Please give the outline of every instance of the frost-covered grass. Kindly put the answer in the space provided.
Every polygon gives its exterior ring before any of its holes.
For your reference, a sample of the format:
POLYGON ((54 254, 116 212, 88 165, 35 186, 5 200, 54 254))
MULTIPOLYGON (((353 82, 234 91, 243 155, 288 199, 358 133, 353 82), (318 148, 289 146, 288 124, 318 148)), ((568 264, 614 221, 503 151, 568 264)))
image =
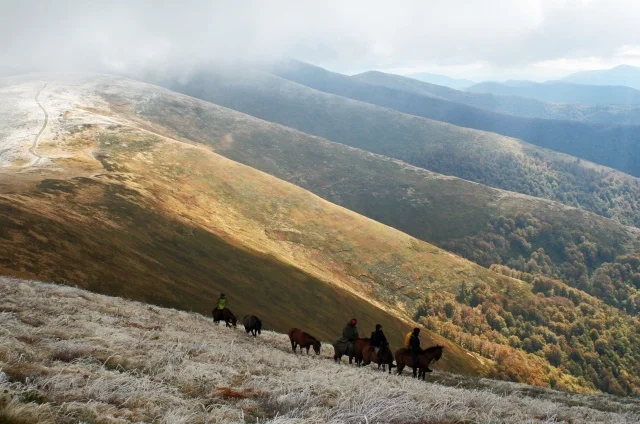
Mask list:
POLYGON ((608 396, 578 395, 485 380, 476 381, 478 389, 458 387, 454 385, 473 386, 475 381, 437 371, 432 378, 450 385, 416 381, 406 375, 400 377, 373 370, 333 364, 330 345, 324 345, 320 356, 292 355, 286 335, 265 331, 256 340, 239 329, 232 330, 216 326, 205 316, 103 296, 72 288, 0 277, 0 422, 16 423, 49 422, 121 423, 128 422, 189 423, 428 423, 479 422, 640 422, 640 406, 636 401, 608 396))

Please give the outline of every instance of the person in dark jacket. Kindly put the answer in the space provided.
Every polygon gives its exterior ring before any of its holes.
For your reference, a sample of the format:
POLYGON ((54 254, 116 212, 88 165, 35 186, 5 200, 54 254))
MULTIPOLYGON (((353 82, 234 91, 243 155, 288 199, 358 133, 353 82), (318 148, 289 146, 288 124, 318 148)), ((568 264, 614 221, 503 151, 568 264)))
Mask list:
POLYGON ((414 328, 413 332, 410 339, 409 349, 412 359, 413 377, 416 379, 419 365, 419 356, 423 351, 420 345, 420 341, 419 337, 420 329, 418 328, 414 328))
POLYGON ((380 349, 389 344, 382 330, 382 324, 376 324, 375 331, 371 333, 369 345, 373 347, 377 356, 378 360, 378 365, 381 365, 382 361, 382 357, 379 353, 380 349))
POLYGON ((357 326, 357 320, 354 318, 348 322, 343 330, 342 336, 343 337, 336 342, 344 349, 344 353, 349 357, 349 363, 352 363, 355 347, 354 342, 359 338, 359 334, 357 326))
POLYGON ((376 324, 375 331, 371 333, 370 342, 370 346, 374 347, 377 354, 380 348, 388 344, 388 342, 384 333, 382 330, 382 324, 376 324))

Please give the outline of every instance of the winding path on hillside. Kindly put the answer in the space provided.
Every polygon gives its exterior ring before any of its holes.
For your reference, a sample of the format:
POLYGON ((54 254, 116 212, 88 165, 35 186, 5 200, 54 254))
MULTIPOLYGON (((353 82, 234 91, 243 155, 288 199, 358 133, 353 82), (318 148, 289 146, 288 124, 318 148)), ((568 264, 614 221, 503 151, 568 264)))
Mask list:
POLYGON ((39 100, 39 96, 41 92, 45 89, 48 83, 45 83, 38 91, 35 96, 35 100, 39 107, 40 107, 44 114, 45 119, 42 127, 34 139, 32 145, 29 149, 29 152, 37 159, 26 167, 30 167, 38 164, 43 157, 38 154, 37 150, 39 139, 41 135, 46 128, 48 123, 48 113, 42 105, 39 100))

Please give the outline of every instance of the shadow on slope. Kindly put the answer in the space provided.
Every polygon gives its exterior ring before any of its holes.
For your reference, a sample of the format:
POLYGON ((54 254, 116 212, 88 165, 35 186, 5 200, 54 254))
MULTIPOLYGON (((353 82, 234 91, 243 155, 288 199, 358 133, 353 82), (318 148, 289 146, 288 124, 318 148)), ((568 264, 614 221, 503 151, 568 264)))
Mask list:
MULTIPOLYGON (((63 283, 88 289, 92 291, 193 311, 209 315, 218 293, 223 290, 230 298, 230 308, 239 316, 251 313, 262 317, 266 326, 282 332, 297 325, 324 340, 333 340, 339 336, 346 321, 353 316, 360 318, 363 332, 379 322, 385 327, 394 346, 401 345, 407 324, 361 299, 309 275, 268 255, 254 251, 249 247, 233 245, 213 233, 167 218, 155 210, 159 208, 139 193, 103 176, 101 181, 79 177, 70 181, 44 180, 35 191, 18 195, 0 196, 0 249, 8 253, 0 259, 0 273, 63 283)), ((462 349, 431 333, 429 339, 445 343, 448 349, 443 364, 445 369, 474 374, 485 374, 479 362, 465 354, 462 349)))

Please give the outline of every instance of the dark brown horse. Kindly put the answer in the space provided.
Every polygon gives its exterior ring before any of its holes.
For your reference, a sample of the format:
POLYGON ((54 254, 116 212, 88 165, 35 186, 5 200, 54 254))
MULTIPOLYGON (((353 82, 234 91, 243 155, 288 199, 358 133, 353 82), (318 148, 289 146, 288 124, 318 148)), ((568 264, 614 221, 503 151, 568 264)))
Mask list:
POLYGON ((386 344, 379 349, 378 353, 375 352, 375 348, 372 346, 366 346, 363 350, 362 354, 363 358, 363 363, 361 364, 365 366, 371 363, 378 363, 378 369, 383 368, 384 372, 387 365, 389 368, 389 375, 393 371, 391 370, 395 365, 393 364, 394 360, 394 357, 392 353, 388 344, 386 344))
MULTIPOLYGON (((369 344, 369 338, 357 338, 353 343, 353 348, 351 354, 349 358, 350 365, 355 357, 357 367, 361 365, 363 358, 362 353, 364 348, 369 344)), ((347 354, 347 345, 345 342, 337 341, 334 345, 334 358, 335 362, 339 362, 343 356, 347 354)))
MULTIPOLYGON (((433 361, 438 361, 442 355, 444 347, 442 346, 434 346, 426 349, 420 354, 418 355, 419 359, 418 365, 419 369, 418 378, 422 377, 424 381, 427 372, 432 372, 428 365, 433 361)), ((398 374, 401 374, 405 366, 412 367, 412 359, 409 350, 405 348, 401 348, 395 352, 395 357, 397 364, 398 374)))
POLYGON ((354 357, 356 362, 356 366, 360 367, 361 365, 362 367, 363 359, 363 352, 366 347, 369 346, 370 339, 368 338, 358 338, 354 343, 354 357))
POLYGON ((221 321, 225 322, 226 327, 232 327, 230 326, 236 327, 237 323, 237 320, 233 313, 227 308, 220 310, 216 307, 212 312, 214 323, 218 324, 217 323, 221 321))
POLYGON ((300 347, 301 354, 303 348, 306 348, 307 355, 312 346, 317 356, 320 354, 321 343, 314 337, 303 331, 297 328, 293 328, 287 333, 290 339, 293 352, 296 353, 297 346, 301 346, 300 347))
POLYGON ((246 333, 251 333, 255 338, 259 334, 261 334, 262 320, 254 315, 248 315, 243 317, 243 324, 245 328, 246 333))

